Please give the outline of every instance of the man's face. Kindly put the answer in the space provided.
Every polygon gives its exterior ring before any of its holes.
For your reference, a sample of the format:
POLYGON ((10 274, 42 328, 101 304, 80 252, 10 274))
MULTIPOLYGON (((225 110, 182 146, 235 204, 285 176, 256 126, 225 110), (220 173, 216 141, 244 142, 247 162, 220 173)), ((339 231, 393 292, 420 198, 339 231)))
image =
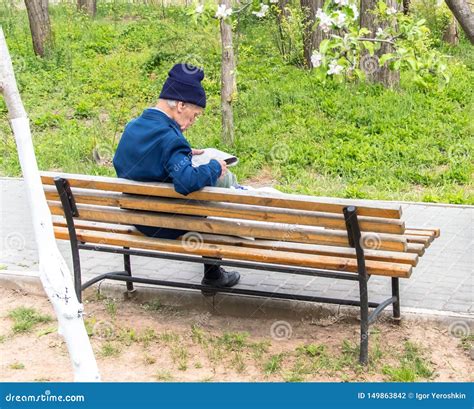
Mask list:
POLYGON ((175 117, 175 121, 180 125, 181 131, 185 132, 184 131, 194 124, 199 115, 201 115, 203 111, 203 108, 189 103, 178 102, 176 106, 175 117))

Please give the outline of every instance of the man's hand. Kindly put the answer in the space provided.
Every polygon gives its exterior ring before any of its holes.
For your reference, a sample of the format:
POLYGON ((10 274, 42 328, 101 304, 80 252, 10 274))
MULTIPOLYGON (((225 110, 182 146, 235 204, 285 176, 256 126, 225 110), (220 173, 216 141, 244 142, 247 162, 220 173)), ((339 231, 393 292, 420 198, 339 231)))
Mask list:
POLYGON ((219 178, 219 179, 223 177, 227 172, 228 171, 227 167, 227 163, 223 160, 218 160, 218 161, 221 165, 221 174, 219 178))
POLYGON ((204 150, 202 149, 192 149, 192 155, 199 155, 204 153, 204 150))

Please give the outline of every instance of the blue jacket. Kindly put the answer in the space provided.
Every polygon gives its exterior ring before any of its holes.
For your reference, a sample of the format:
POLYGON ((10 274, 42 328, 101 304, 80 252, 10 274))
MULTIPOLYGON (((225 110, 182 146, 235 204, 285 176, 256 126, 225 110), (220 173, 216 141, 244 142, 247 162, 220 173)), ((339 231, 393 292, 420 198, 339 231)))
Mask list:
POLYGON ((134 119, 127 124, 114 156, 113 163, 118 177, 139 181, 153 181, 173 183, 176 191, 181 194, 186 195, 207 186, 214 186, 221 173, 221 164, 215 160, 211 160, 209 164, 200 166, 196 168, 191 166, 192 149, 182 133, 178 124, 161 111, 149 108, 145 110, 140 117, 134 119))

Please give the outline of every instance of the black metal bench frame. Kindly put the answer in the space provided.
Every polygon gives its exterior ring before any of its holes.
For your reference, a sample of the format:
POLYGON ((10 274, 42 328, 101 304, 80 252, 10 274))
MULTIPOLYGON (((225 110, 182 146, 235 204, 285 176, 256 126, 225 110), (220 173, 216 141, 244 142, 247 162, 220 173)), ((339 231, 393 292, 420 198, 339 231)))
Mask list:
POLYGON ((60 197, 68 229, 72 255, 75 289, 78 300, 82 303, 82 291, 94 284, 106 279, 126 282, 128 292, 134 291, 133 283, 140 283, 171 287, 226 293, 282 299, 356 306, 360 306, 360 323, 361 329, 359 362, 363 365, 368 364, 369 327, 387 306, 392 305, 394 319, 399 322, 400 314, 399 277, 391 277, 392 297, 378 303, 368 301, 368 282, 370 275, 366 272, 364 251, 360 243, 361 234, 357 216, 357 208, 353 206, 346 206, 343 210, 349 243, 356 250, 357 264, 357 274, 337 271, 292 267, 291 269, 273 264, 259 263, 249 261, 223 260, 205 257, 163 253, 156 251, 131 249, 127 247, 92 245, 78 240, 73 217, 78 217, 79 213, 68 180, 60 177, 55 177, 54 182, 60 197), (236 288, 216 289, 204 285, 152 279, 132 276, 131 255, 199 263, 214 264, 295 274, 346 280, 358 281, 360 300, 353 300, 302 295, 236 288), (111 272, 99 275, 82 284, 79 250, 86 250, 122 254, 124 262, 124 270, 111 272), (369 315, 369 308, 374 309, 369 315))

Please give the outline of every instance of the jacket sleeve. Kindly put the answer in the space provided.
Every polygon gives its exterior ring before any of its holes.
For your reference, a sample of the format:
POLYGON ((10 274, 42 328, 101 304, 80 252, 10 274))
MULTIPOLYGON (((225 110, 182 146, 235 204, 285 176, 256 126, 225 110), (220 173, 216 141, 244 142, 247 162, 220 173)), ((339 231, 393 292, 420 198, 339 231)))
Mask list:
POLYGON ((213 159, 208 164, 197 167, 193 167, 191 161, 192 151, 189 145, 179 138, 174 138, 167 151, 164 165, 172 180, 176 191, 181 194, 186 195, 190 193, 201 189, 206 186, 214 186, 221 173, 221 166, 218 161, 213 159))

